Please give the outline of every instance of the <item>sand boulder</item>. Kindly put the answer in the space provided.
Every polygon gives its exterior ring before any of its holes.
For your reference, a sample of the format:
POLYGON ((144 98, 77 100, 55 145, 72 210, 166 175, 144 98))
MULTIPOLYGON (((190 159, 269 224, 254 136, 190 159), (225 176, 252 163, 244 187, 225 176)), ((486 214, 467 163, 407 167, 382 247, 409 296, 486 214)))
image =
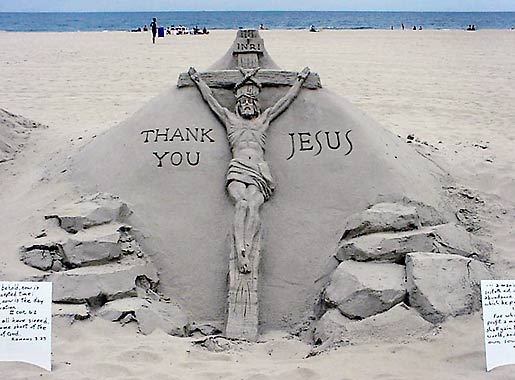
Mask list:
POLYGON ((313 344, 327 348, 329 344, 336 345, 344 345, 350 343, 350 338, 348 332, 347 325, 353 321, 344 316, 336 309, 329 309, 316 323, 313 333, 313 344))
POLYGON ((47 243, 43 242, 38 242, 40 243, 25 246, 21 248, 21 259, 24 264, 40 270, 47 271, 51 269, 56 261, 62 261, 62 250, 58 244, 51 242, 47 243))
POLYGON ((492 279, 492 275, 484 264, 476 260, 455 255, 416 252, 406 255, 406 262, 407 286, 410 304, 417 309, 425 319, 433 323, 441 322, 450 316, 469 314, 481 308, 480 280, 492 279))
POLYGON ((189 334, 190 326, 188 318, 177 305, 170 302, 166 302, 133 297, 113 301, 106 303, 96 314, 103 318, 114 322, 127 320, 127 316, 131 316, 138 324, 140 332, 145 335, 152 333, 156 329, 160 329, 170 335, 179 336, 185 336, 189 334))
POLYGON ((52 306, 52 317, 60 317, 67 318, 73 321, 78 320, 82 320, 90 318, 90 312, 88 306, 85 304, 68 304, 54 303, 52 306))
POLYGON ((325 292, 324 299, 329 306, 337 307, 342 314, 350 318, 365 318, 385 311, 404 300, 406 294, 404 266, 387 263, 362 263, 347 261, 340 264, 331 276, 329 284, 325 292))
POLYGON ((122 222, 131 212, 127 205, 115 196, 109 194, 100 193, 86 197, 78 202, 63 206, 63 208, 45 216, 46 219, 57 219, 61 228, 71 233, 75 233, 81 230, 100 225, 110 223, 116 221, 122 222))
POLYGON ((62 244, 63 260, 66 265, 72 267, 78 267, 104 264, 121 257, 122 252, 119 243, 120 235, 115 225, 114 231, 105 230, 97 231, 88 230, 88 232, 79 232, 68 239, 62 244))
POLYGON ((179 307, 171 303, 153 302, 146 308, 141 308, 135 311, 135 317, 138 322, 139 328, 142 334, 147 335, 151 333, 156 329, 160 329, 169 335, 182 336, 188 335, 189 328, 189 324, 187 316, 182 311, 179 307))
POLYGON ((153 284, 157 284, 159 280, 155 267, 150 263, 144 260, 136 259, 130 263, 118 264, 117 263, 93 267, 85 267, 62 272, 47 274, 35 278, 36 281, 49 281, 53 283, 53 302, 77 303, 102 304, 107 301, 137 295, 137 284, 140 279, 144 279, 153 284))
POLYGON ((54 228, 49 229, 49 236, 37 239, 34 243, 26 245, 21 248, 21 259, 25 264, 44 271, 52 270, 56 271, 96 265, 102 265, 121 258, 125 255, 135 255, 140 258, 144 256, 140 246, 131 231, 131 227, 114 223, 110 223, 99 226, 92 227, 73 234, 58 231, 54 228))
POLYGON ((372 205, 366 210, 352 215, 345 220, 344 225, 344 229, 341 240, 345 240, 364 235, 382 232, 391 232, 408 231, 419 228, 422 226, 430 226, 445 223, 442 214, 432 207, 419 202, 412 201, 406 198, 403 198, 396 202, 383 202, 372 205))
POLYGON ((357 237, 349 240, 343 240, 340 244, 336 257, 340 260, 347 260, 368 261, 373 260, 403 263, 407 252, 433 252, 455 254, 467 257, 471 256, 485 258, 488 253, 484 245, 464 228, 455 224, 445 224, 439 226, 422 228, 404 232, 390 233, 379 233, 357 237))
POLYGON ((381 342, 384 343, 405 343, 413 340, 422 338, 429 333, 435 326, 423 319, 415 309, 401 303, 387 311, 359 321, 351 320, 343 316, 336 309, 328 310, 317 323, 313 335, 314 341, 316 345, 315 349, 315 353, 334 347, 349 344, 364 344, 381 342))
POLYGON ((398 203, 379 203, 372 206, 363 212, 351 215, 345 222, 345 226, 342 239, 348 239, 363 235, 379 232, 394 231, 403 231, 415 229, 421 226, 416 207, 403 205, 398 203))

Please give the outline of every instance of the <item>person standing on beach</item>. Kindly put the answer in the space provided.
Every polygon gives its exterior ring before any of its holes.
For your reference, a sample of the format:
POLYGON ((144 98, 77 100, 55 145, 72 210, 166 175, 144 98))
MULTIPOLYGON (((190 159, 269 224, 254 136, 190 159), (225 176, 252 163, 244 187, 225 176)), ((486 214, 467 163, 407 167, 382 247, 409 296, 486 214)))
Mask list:
POLYGON ((152 34, 152 38, 153 44, 155 44, 157 33, 157 19, 154 17, 152 20, 151 25, 150 23, 152 34))

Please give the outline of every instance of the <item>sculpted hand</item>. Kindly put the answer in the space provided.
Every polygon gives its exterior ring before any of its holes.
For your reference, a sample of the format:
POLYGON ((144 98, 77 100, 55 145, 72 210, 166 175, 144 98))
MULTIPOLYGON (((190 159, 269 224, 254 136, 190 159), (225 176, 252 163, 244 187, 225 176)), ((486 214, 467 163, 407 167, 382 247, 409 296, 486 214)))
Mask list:
POLYGON ((195 68, 191 67, 190 68, 188 72, 188 73, 190 77, 194 82, 198 82, 200 81, 200 77, 198 72, 197 72, 195 68))
POLYGON ((310 71, 309 67, 305 67, 298 75, 298 78, 302 80, 306 80, 310 73, 310 71))

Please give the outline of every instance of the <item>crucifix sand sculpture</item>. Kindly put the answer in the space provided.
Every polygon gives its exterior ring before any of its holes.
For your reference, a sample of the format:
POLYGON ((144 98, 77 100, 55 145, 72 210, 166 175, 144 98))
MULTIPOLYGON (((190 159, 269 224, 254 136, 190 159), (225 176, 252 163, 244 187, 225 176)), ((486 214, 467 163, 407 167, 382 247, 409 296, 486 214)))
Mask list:
POLYGON ((253 252, 259 249, 260 223, 259 209, 263 203, 271 197, 274 189, 274 182, 268 165, 264 156, 265 152, 266 132, 272 121, 280 115, 295 99, 300 91, 302 85, 311 71, 306 67, 298 76, 296 82, 287 93, 271 107, 261 113, 258 98, 261 85, 254 77, 260 68, 248 70, 239 68, 244 78, 235 85, 236 97, 236 107, 235 112, 231 112, 217 101, 209 87, 194 68, 190 68, 189 74, 212 111, 220 120, 225 127, 232 154, 227 175, 227 190, 235 205, 235 211, 233 227, 234 247, 238 271, 242 274, 247 274, 252 272, 249 258, 253 252))
POLYGON ((200 73, 191 67, 187 74, 189 78, 182 74, 179 78, 179 87, 195 84, 206 103, 225 128, 232 155, 226 178, 227 191, 235 207, 231 236, 226 333, 226 337, 255 341, 258 335, 258 272, 261 249, 262 227, 259 211, 264 202, 269 200, 274 190, 274 182, 269 166, 265 159, 266 132, 272 122, 292 104, 304 86, 310 88, 320 88, 320 82, 316 74, 312 74, 309 83, 310 69, 306 67, 299 73, 276 70, 260 70, 259 60, 264 51, 263 41, 256 30, 240 30, 234 45, 233 53, 237 60, 238 70, 225 70, 200 73), (290 86, 289 90, 269 108, 261 112, 259 95, 263 86, 290 86), (236 103, 234 112, 221 105, 212 91, 211 87, 228 88, 234 91, 236 103))

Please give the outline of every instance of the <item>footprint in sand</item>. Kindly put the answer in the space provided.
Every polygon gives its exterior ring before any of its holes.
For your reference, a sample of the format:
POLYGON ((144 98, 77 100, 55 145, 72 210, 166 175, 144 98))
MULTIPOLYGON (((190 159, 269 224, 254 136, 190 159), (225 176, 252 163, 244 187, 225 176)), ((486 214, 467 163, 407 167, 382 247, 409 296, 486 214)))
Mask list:
MULTIPOLYGON (((170 376, 170 374, 168 373, 161 372, 157 372, 152 375, 153 380, 154 379, 165 380, 184 380, 184 378, 182 377, 170 376)), ((148 378, 150 379, 151 377, 149 376, 148 378)), ((136 380, 140 380, 142 379, 138 379, 136 380)))
POLYGON ((126 350, 128 351, 123 351, 118 354, 115 358, 120 362, 126 363, 139 362, 146 362, 144 363, 152 362, 154 363, 161 362, 163 359, 161 355, 149 351, 141 350, 126 350))
POLYGON ((253 374, 249 376, 246 380, 272 380, 272 378, 268 376, 261 373, 256 373, 258 374, 253 374))
POLYGON ((108 363, 96 363, 94 372, 97 376, 97 378, 104 379, 113 379, 122 378, 125 380, 129 376, 134 375, 134 373, 132 372, 125 366, 108 363))
POLYGON ((208 372, 200 372, 196 374, 194 378, 197 379, 213 380, 214 379, 224 379, 239 378, 234 372, 222 371, 210 371, 208 372))
POLYGON ((306 380, 311 379, 316 379, 321 378, 319 373, 307 368, 298 367, 298 368, 291 370, 283 372, 278 376, 278 378, 287 379, 306 380))

